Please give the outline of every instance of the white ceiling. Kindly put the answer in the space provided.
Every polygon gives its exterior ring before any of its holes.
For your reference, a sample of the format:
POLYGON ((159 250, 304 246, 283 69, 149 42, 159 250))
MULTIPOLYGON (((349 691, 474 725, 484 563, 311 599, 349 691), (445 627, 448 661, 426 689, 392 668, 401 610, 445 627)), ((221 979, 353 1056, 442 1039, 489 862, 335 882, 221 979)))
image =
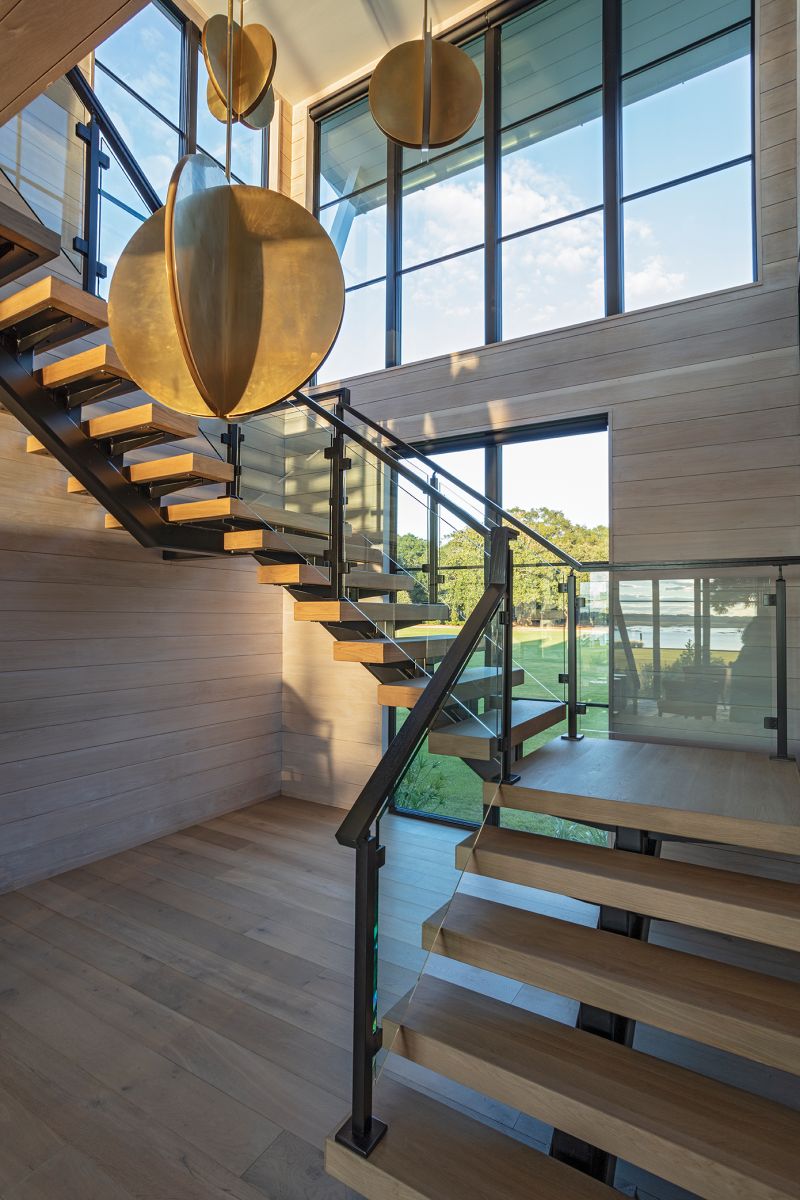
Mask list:
MULTIPOLYGON (((398 43, 421 36, 423 0, 245 0, 245 22, 261 22, 269 28, 277 42, 278 60, 275 81, 276 89, 293 105, 308 100, 361 75, 398 43)), ((486 7, 488 0, 429 0, 429 11, 436 32, 461 18, 486 7)), ((226 0, 194 0, 204 14, 227 11, 226 0)), ((235 0, 234 9, 237 16, 239 3, 235 0)))

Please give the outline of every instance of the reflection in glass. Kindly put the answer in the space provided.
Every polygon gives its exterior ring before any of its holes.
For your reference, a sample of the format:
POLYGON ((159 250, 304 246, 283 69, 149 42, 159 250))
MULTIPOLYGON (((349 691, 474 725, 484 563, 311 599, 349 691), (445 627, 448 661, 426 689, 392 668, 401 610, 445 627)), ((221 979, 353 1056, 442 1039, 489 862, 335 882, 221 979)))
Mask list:
POLYGON ((469 149, 434 161, 405 175, 403 180, 402 267, 409 267, 464 249, 482 244, 484 236, 484 177, 482 144, 469 149))
POLYGON ((65 80, 60 80, 0 127, 0 167, 43 224, 60 235, 64 252, 77 268, 82 260, 73 247, 73 238, 83 236, 84 178, 85 144, 74 135, 76 121, 84 119, 84 112, 65 80))
POLYGON ((726 27, 751 17, 751 0, 673 0, 668 5, 662 0, 622 0, 622 69, 625 73, 674 53, 684 47, 711 36, 726 27))
POLYGON ((484 317, 484 254, 482 249, 410 272, 402 277, 402 362, 409 362, 464 350, 482 345, 485 340, 484 317))
POLYGON ((383 276, 386 270, 386 185, 382 184, 377 187, 342 200, 322 209, 319 215, 320 222, 329 234, 341 259, 347 286, 365 283, 383 276))
POLYGON ((724 577, 618 579, 611 587, 611 602, 613 613, 612 729, 623 734, 756 748, 769 747, 775 734, 764 727, 764 718, 775 714, 775 611, 768 601, 773 585, 768 578, 724 577))
POLYGON ((752 219, 752 166, 747 163, 623 204, 625 283, 625 309, 631 310, 753 282, 752 219))
MULTIPOLYGON (((182 37, 180 27, 156 4, 148 4, 100 46, 97 52, 98 62, 110 70, 175 125, 180 124, 180 104, 182 37)), ((95 83, 96 91, 102 72, 98 71, 95 83)))
POLYGON ((502 26, 501 57, 502 127, 552 107, 602 85, 601 0, 548 0, 502 26))
POLYGON ((540 118, 533 119, 504 133, 501 139, 502 167, 502 234, 506 235, 536 226, 602 204, 603 180, 601 100, 598 94, 540 118))
POLYGON ((631 194, 751 153, 750 29, 744 28, 623 82, 623 194, 631 194))
POLYGON ((593 214, 510 240, 503 245, 503 336, 505 340, 598 318, 604 315, 603 251, 603 229, 602 214, 593 214))
POLYGON ((319 373, 319 382, 330 382, 381 369, 385 366, 385 311, 386 295, 385 282, 381 282, 346 293, 345 314, 341 331, 332 351, 319 373))
POLYGON ((375 124, 366 98, 321 121, 319 127, 319 204, 323 205, 350 193, 385 179, 387 162, 386 139, 375 124))

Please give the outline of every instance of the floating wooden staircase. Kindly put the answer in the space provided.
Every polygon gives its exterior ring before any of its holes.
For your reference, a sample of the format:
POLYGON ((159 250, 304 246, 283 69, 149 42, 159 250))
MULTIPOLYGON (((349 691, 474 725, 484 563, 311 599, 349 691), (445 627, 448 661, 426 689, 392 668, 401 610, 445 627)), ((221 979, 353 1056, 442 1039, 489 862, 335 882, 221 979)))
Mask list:
MULTIPOLYGON (((431 1198, 465 1195, 514 1195, 515 1179, 503 1180, 505 1153, 522 1154, 517 1141, 492 1149, 496 1192, 484 1177, 483 1133, 466 1126, 455 1131, 443 1158, 432 1147, 429 1174, 408 1149, 408 1136, 420 1151, 429 1144, 420 1125, 447 1126, 447 1109, 394 1083, 396 1057, 435 1074, 425 1083, 438 1091, 441 1077, 458 1085, 556 1130, 552 1147, 592 1146, 609 1173, 602 1182, 527 1146, 528 1196, 549 1195, 544 1171, 556 1167, 557 1196, 611 1183, 617 1157, 705 1200, 796 1200, 799 1190, 795 1148, 800 1144, 800 1111, 637 1049, 633 1037, 637 1022, 740 1059, 800 1076, 800 983, 648 941, 641 933, 626 935, 540 912, 542 892, 599 905, 602 913, 632 913, 796 953, 800 950, 800 889, 793 883, 603 846, 566 841, 488 824, 455 847, 455 869, 488 881, 481 894, 464 888, 421 924, 421 946, 443 965, 424 970, 418 985, 383 1017, 383 1045, 391 1052, 376 1090, 375 1112, 389 1128, 369 1157, 361 1157, 330 1139, 326 1159, 328 1171, 373 1200, 409 1195, 431 1198), (531 1002, 498 1000, 500 978, 579 1002, 587 1024, 575 1027, 532 1012, 531 1002), (618 1036, 599 1035, 593 1024, 602 1013, 619 1023, 618 1036), (470 968, 469 977, 445 969, 444 960, 470 968)), ((783 789, 794 785, 794 812, 784 825, 790 844, 800 828, 800 787, 795 763, 783 763, 772 798, 761 792, 763 824, 779 826, 783 789)), ((643 812, 625 798, 602 797, 604 819, 619 830, 634 829, 643 812)), ((518 783, 491 786, 506 808, 533 806, 529 794, 535 773, 532 759, 518 783)), ((711 801, 703 814, 708 835, 722 842, 732 828, 727 813, 716 824, 711 801)), ((558 812, 583 776, 563 777, 548 810, 558 812)), ((554 783, 554 764, 544 755, 540 775, 554 783)), ((755 780, 758 768, 743 754, 741 767, 755 780)), ((776 765, 763 758, 762 783, 776 765)), ((715 759, 704 761, 713 784, 715 759)), ((697 787, 703 760, 693 761, 697 787)), ((592 789, 599 805, 600 784, 595 776, 592 789)), ((658 776, 651 789, 660 801, 658 776)))
MULTIPOLYGON (((617 1155, 707 1200, 798 1200, 799 1116, 793 1110, 640 1052, 629 1037, 596 1036, 587 1013, 600 1014, 632 1031, 638 1021, 774 1070, 800 1072, 800 985, 647 942, 644 935, 650 918, 790 952, 800 953, 800 897, 792 884, 623 849, 628 832, 653 849, 666 834, 800 855, 800 794, 796 766, 743 755, 732 769, 729 752, 689 751, 691 762, 674 748, 556 739, 532 756, 520 757, 524 742, 556 726, 566 715, 561 701, 513 700, 510 744, 520 749, 517 781, 486 784, 487 824, 455 846, 455 869, 483 879, 486 895, 460 894, 420 923, 421 947, 443 960, 568 997, 582 1006, 577 1029, 430 973, 384 1018, 384 1044, 394 1054, 555 1128, 561 1136, 594 1147, 611 1162, 617 1155), (493 825, 500 808, 542 813, 618 831, 614 846, 584 845, 493 825), (601 928, 573 924, 532 910, 542 891, 599 906, 601 928), (603 913, 630 932, 629 937, 603 926, 603 913)), ((196 452, 199 423, 139 397, 130 408, 117 402, 136 389, 110 346, 98 346, 55 362, 37 363, 32 357, 106 326, 105 304, 52 277, 0 299, 0 337, 5 361, 35 389, 31 404, 57 409, 57 437, 30 420, 29 454, 55 454, 68 470, 76 452, 89 447, 88 465, 67 480, 70 493, 94 495, 93 468, 107 494, 117 486, 173 537, 196 538, 202 553, 255 556, 260 583, 289 589, 297 622, 321 623, 331 632, 333 660, 361 664, 377 679, 377 702, 388 708, 414 709, 455 638, 439 629, 428 636, 416 626, 448 620, 446 605, 413 601, 413 576, 386 572, 383 550, 345 524, 346 595, 330 597, 329 517, 212 493, 229 491, 235 470, 222 458, 196 452)), ((325 1155, 329 1172, 370 1200, 607 1200, 620 1193, 594 1178, 391 1078, 391 1068, 377 1085, 376 1110, 389 1130, 367 1158, 330 1139, 325 1155)), ((501 747, 496 668, 468 664, 428 735, 431 754, 464 758, 485 778, 501 747)), ((0 284, 56 254, 53 240, 10 218, 0 204, 0 284)), ((106 528, 131 528, 130 512, 107 501, 106 528)), ((30 415, 14 400, 23 425, 30 415)))

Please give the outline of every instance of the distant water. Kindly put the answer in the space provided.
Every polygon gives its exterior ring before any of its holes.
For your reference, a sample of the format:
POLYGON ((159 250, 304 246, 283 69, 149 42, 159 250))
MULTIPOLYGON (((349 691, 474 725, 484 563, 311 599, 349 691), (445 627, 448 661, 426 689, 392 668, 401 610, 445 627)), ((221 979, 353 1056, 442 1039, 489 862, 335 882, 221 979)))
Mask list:
MULTIPOLYGON (((742 627, 712 627, 711 636, 711 650, 739 651, 742 647, 742 627)), ((683 649, 689 641, 695 642, 694 625, 661 627, 660 645, 662 649, 683 649)), ((627 629, 632 643, 637 643, 644 648, 653 648, 653 626, 631 626, 627 629)), ((582 636, 588 637, 597 644, 608 645, 608 629, 603 627, 582 630, 582 636)))

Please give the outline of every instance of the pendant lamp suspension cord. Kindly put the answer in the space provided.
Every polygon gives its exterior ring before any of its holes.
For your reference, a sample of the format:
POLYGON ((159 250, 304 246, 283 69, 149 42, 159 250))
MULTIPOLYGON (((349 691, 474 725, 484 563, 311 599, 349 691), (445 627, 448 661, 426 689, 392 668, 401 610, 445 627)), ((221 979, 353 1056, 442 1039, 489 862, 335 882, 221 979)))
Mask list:
POLYGON ((423 0, 423 104, 421 149, 426 155, 429 150, 430 138, 432 74, 432 27, 429 23, 428 10, 428 0, 423 0))
POLYGON ((233 59, 234 37, 233 12, 233 0, 228 0, 227 23, 227 71, 226 88, 227 94, 226 117, 226 151, 225 170, 226 178, 230 183, 231 175, 232 133, 233 91, 233 74, 234 68, 233 59))

